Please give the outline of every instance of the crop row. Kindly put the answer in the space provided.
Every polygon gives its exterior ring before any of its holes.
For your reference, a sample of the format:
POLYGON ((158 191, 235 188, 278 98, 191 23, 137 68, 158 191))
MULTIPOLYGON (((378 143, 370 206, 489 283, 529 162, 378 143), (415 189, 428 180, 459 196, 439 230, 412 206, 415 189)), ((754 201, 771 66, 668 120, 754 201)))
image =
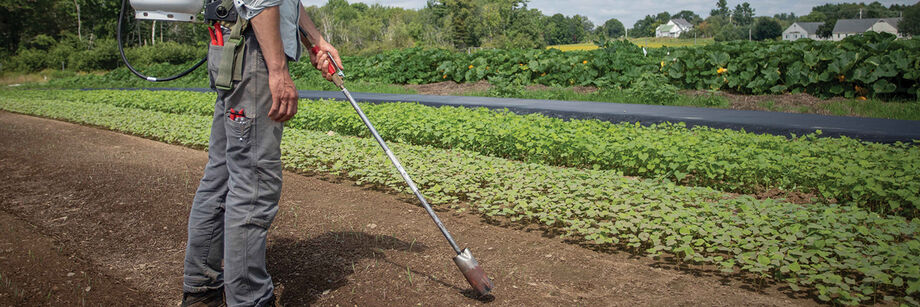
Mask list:
MULTIPOLYGON (((662 48, 645 50, 627 41, 611 41, 596 50, 563 52, 556 49, 524 50, 488 49, 470 53, 459 53, 441 49, 408 48, 391 50, 372 56, 347 56, 343 58, 349 80, 397 84, 422 84, 446 81, 463 83, 487 80, 499 87, 510 85, 520 87, 529 84, 541 84, 551 86, 594 86, 599 88, 642 89, 667 86, 701 90, 726 90, 746 94, 805 92, 823 97, 840 96, 852 98, 860 96, 901 99, 917 99, 920 88, 920 52, 920 38, 899 41, 887 34, 868 33, 838 42, 803 40, 792 42, 759 42, 737 41, 693 47, 662 48)), ((138 79, 123 67, 101 75, 84 75, 52 81, 46 86, 57 87, 151 87, 151 83, 138 79)), ((327 82, 323 82, 308 61, 290 63, 291 74, 301 83, 333 89, 327 82)), ((206 70, 198 69, 190 78, 158 84, 171 87, 207 87, 206 70)), ((155 64, 143 69, 146 74, 158 76, 173 75, 189 65, 155 64)))
MULTIPOLYGON (((812 194, 823 201, 859 205, 884 214, 892 213, 912 217, 920 214, 920 147, 908 144, 894 145, 867 143, 847 138, 821 138, 811 135, 791 138, 701 127, 687 128, 679 124, 647 126, 624 123, 617 124, 595 120, 563 120, 536 114, 524 115, 480 109, 445 107, 436 108, 407 103, 367 104, 362 106, 385 138, 408 144, 470 150, 489 156, 550 165, 617 171, 626 175, 670 180, 684 185, 703 186, 731 192, 752 194, 774 189, 812 194)), ((213 112, 214 94, 178 92, 68 91, 31 91, 23 94, 36 98, 57 96, 80 101, 183 114, 209 115, 213 112)), ((348 135, 368 136, 367 131, 347 102, 319 101, 302 104, 298 115, 288 123, 289 127, 336 132, 348 135)))
MULTIPOLYGON (((562 52, 556 49, 542 50, 484 50, 471 53, 456 53, 445 50, 416 48, 393 50, 369 57, 347 57, 349 78, 389 83, 430 83, 443 81, 472 82, 483 80, 519 80, 525 84, 541 84, 553 86, 596 86, 602 88, 630 88, 644 76, 650 76, 662 83, 670 83, 685 89, 720 89, 749 94, 805 92, 821 96, 869 96, 917 98, 920 90, 920 52, 920 39, 898 40, 887 34, 866 33, 866 35, 850 37, 841 42, 802 40, 791 42, 756 42, 740 41, 710 44, 705 46, 650 49, 646 50, 626 41, 612 41, 597 50, 562 52)), ((311 73, 309 65, 294 65, 297 75, 311 73)))
MULTIPOLYGON (((471 151, 438 149, 430 147, 392 143, 392 147, 425 194, 437 206, 452 205, 462 208, 464 203, 488 216, 503 216, 518 222, 538 224, 600 247, 625 249, 648 256, 675 255, 684 262, 716 264, 725 271, 746 272, 758 277, 785 281, 795 289, 803 287, 823 300, 852 304, 883 299, 916 304, 920 290, 920 219, 880 215, 855 206, 826 205, 798 205, 772 200, 758 200, 749 196, 733 196, 712 189, 680 186, 665 181, 628 179, 613 171, 576 169, 521 162, 486 156, 471 151)), ((49 98, 36 98, 16 92, 0 92, 0 109, 94 125, 169 142, 199 147, 206 147, 211 117, 203 115, 176 114, 49 98)), ((286 129, 282 145, 283 159, 289 169, 325 172, 347 176, 359 182, 388 187, 406 193, 407 189, 372 139, 342 136, 301 129, 286 129)))

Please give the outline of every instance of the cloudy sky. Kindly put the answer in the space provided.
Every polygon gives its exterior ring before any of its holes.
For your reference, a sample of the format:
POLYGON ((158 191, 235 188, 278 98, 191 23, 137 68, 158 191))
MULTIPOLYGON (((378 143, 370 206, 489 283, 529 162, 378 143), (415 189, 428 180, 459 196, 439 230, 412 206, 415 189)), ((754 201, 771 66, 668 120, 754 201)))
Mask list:
MULTIPOLYGON (((561 1, 555 0, 530 0, 529 7, 538 9, 547 15, 558 13, 569 16, 577 14, 586 16, 597 25, 602 23, 611 18, 617 18, 629 27, 646 15, 655 14, 664 11, 674 14, 682 10, 691 10, 705 18, 714 7, 717 0, 681 0, 659 1, 580 0, 561 1)), ((811 0, 747 0, 755 10, 755 14, 759 16, 772 16, 777 13, 793 12, 797 15, 804 15, 809 13, 812 7, 830 2, 834 3, 845 2, 869 2, 873 0, 849 0, 845 1, 811 0)), ((349 0, 349 3, 362 2, 370 4, 377 3, 387 6, 394 6, 417 9, 425 6, 426 0, 400 0, 392 1, 370 0, 349 0)), ((918 0, 877 0, 887 6, 891 4, 915 4, 918 0)), ((327 0, 300 0, 306 5, 315 5, 322 6, 327 0)), ((729 7, 733 7, 745 1, 739 0, 728 0, 729 7)))

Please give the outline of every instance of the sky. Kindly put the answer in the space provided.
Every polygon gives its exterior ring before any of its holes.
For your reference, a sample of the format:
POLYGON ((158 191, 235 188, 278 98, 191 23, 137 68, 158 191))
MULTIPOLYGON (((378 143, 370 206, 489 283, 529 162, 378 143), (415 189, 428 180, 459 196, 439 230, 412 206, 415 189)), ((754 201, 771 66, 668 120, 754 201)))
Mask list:
MULTIPOLYGON (((611 18, 616 18, 628 27, 632 27, 635 22, 645 16, 659 13, 665 11, 675 14, 682 10, 690 10, 705 18, 714 7, 717 0, 685 0, 651 1, 573 0, 568 1, 550 0, 531 0, 528 7, 538 9, 546 15, 552 15, 558 13, 568 16, 579 14, 588 17, 595 25, 599 25, 611 18)), ((812 7, 827 3, 854 2, 872 2, 872 0, 827 1, 795 0, 747 0, 755 10, 755 16, 771 16, 775 14, 793 12, 798 16, 809 14, 812 7)), ((348 0, 349 3, 362 2, 369 4, 377 3, 381 5, 417 9, 425 6, 427 0, 400 0, 392 1, 370 0, 348 0)), ((918 0, 877 0, 885 6, 893 4, 915 4, 918 0)), ((301 0, 306 6, 315 5, 320 6, 327 2, 326 0, 301 0)), ((733 8, 744 1, 738 0, 728 0, 729 7, 733 8)))

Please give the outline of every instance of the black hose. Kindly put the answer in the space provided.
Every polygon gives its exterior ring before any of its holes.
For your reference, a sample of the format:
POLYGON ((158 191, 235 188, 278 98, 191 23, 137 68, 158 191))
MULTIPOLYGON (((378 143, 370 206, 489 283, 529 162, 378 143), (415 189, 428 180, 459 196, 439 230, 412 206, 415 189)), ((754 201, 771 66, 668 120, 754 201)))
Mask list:
POLYGON ((117 24, 117 39, 119 52, 124 63, 130 71, 139 77, 148 81, 155 82, 160 82, 171 81, 183 77, 187 75, 199 67, 207 61, 207 55, 192 67, 176 75, 165 78, 157 78, 144 75, 139 72, 131 65, 126 57, 123 46, 122 35, 122 24, 125 12, 127 11, 128 0, 122 0, 122 5, 117 24))

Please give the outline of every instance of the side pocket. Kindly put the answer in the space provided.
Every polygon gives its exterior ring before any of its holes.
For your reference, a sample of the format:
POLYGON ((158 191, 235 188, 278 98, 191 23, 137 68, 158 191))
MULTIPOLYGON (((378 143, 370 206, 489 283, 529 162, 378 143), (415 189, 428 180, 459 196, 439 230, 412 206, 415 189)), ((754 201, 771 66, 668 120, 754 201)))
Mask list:
POLYGON ((222 51, 223 51, 223 46, 209 45, 208 52, 208 60, 207 67, 209 76, 210 84, 209 84, 212 89, 215 88, 214 80, 216 79, 222 51))
POLYGON ((254 125, 255 118, 243 116, 234 116, 229 110, 225 112, 230 124, 229 132, 234 140, 240 142, 240 144, 246 146, 251 145, 251 139, 252 129, 254 125), (232 117, 235 119, 230 119, 232 117))
POLYGON ((258 196, 250 215, 247 219, 247 223, 258 226, 265 229, 269 228, 275 217, 278 210, 278 204, 281 195, 282 181, 282 165, 281 161, 263 161, 257 163, 258 196))

